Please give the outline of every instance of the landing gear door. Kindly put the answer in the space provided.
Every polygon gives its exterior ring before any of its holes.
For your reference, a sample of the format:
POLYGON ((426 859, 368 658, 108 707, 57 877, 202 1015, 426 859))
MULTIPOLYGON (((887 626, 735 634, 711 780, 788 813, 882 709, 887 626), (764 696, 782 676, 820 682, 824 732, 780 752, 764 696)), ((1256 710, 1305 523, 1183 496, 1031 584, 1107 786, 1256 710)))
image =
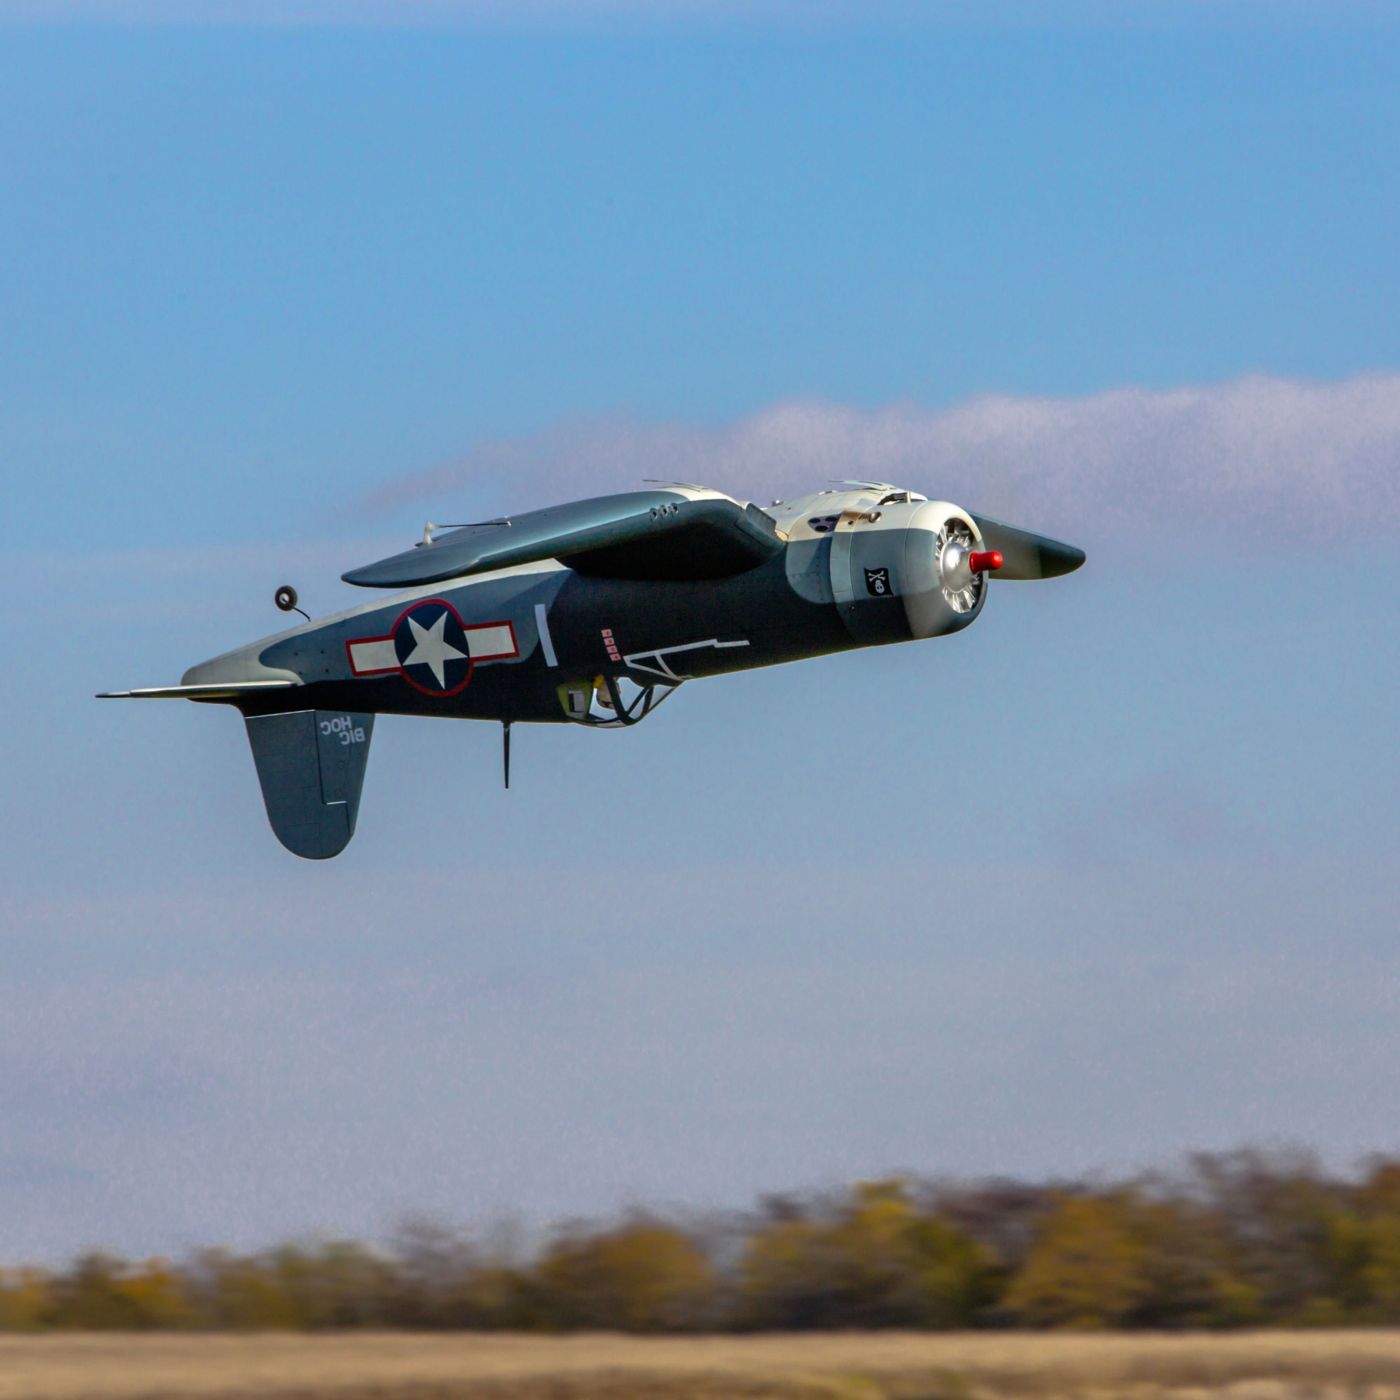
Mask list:
POLYGON ((599 676, 587 680, 566 682, 557 689, 566 718, 574 722, 591 727, 625 727, 638 723, 679 687, 680 682, 640 684, 625 676, 599 676))

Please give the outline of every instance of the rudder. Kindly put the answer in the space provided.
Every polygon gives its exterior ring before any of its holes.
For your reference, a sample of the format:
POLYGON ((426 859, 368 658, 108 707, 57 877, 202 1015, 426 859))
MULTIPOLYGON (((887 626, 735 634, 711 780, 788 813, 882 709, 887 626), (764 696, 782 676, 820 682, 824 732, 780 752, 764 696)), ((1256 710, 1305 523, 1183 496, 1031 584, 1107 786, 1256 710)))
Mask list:
POLYGON ((373 726, 374 715, 335 711, 306 710, 244 717, 269 821, 280 842, 291 852, 308 859, 326 859, 338 855, 349 842, 354 832, 373 726))

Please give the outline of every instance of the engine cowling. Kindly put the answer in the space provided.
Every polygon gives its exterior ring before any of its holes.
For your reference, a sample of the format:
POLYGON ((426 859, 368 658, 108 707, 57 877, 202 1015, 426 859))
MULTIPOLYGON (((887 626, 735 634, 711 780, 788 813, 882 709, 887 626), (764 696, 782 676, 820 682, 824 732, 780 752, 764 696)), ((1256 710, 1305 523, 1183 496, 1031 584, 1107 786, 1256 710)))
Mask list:
POLYGON ((862 644, 929 638, 959 631, 980 616, 993 572, 1005 580, 1049 579, 1074 570, 1084 562, 1083 550, 965 510, 949 501, 929 501, 913 493, 872 486, 845 493, 828 492, 803 500, 785 525, 791 530, 787 579, 795 591, 810 601, 833 601, 851 634, 862 644), (829 548, 814 578, 810 566, 829 537, 829 548), (823 597, 827 576, 831 591, 823 597))
POLYGON ((949 634, 970 625, 979 614, 986 600, 988 575, 1001 566, 997 551, 986 549, 980 529, 972 515, 948 502, 921 503, 909 520, 905 536, 902 575, 905 610, 913 636, 920 639, 949 634))

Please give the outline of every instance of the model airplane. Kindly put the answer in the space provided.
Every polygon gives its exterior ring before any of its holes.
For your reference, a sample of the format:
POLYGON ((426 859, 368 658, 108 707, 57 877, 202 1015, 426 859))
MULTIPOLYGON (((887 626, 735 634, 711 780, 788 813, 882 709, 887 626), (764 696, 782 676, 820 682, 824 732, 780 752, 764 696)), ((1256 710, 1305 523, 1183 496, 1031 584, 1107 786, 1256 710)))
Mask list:
MULTIPOLYGON (((244 717, 270 823, 284 847, 311 860, 336 856, 353 836, 375 713, 491 719, 504 725, 505 780, 509 786, 510 726, 518 722, 565 722, 605 728, 633 726, 685 681, 860 647, 950 634, 974 622, 985 603, 989 576, 1036 580, 1070 572, 1084 562, 1083 551, 887 484, 843 483, 843 487, 760 509, 712 490, 678 484, 592 499, 464 527, 427 526, 418 546, 342 576, 351 584, 400 592, 268 638, 190 668, 180 685, 110 693, 100 698, 177 698, 233 704, 244 717)), ((275 597, 284 612, 297 608, 295 590, 283 587, 275 597)))

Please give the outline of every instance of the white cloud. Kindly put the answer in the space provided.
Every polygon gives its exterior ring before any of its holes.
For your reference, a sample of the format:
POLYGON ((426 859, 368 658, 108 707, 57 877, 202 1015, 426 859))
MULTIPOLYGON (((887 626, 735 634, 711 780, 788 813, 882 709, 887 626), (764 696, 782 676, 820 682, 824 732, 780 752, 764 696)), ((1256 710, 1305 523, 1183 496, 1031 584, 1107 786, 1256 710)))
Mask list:
POLYGON ((1284 531, 1340 539, 1340 531, 1390 531, 1400 524, 1400 374, 1375 373, 1329 384, 1256 375, 1217 385, 1155 390, 1128 387, 1077 398, 989 395, 937 411, 906 403, 871 409, 817 400, 785 400, 721 427, 605 421, 567 423, 521 438, 482 442, 457 461, 388 485, 371 500, 376 508, 413 501, 445 513, 485 500, 512 508, 554 497, 633 487, 644 477, 707 483, 757 500, 818 487, 835 478, 893 481, 1076 539, 1089 521, 1095 530, 1140 530, 1195 521, 1274 537, 1284 531), (509 502, 496 500, 507 481, 509 502))

